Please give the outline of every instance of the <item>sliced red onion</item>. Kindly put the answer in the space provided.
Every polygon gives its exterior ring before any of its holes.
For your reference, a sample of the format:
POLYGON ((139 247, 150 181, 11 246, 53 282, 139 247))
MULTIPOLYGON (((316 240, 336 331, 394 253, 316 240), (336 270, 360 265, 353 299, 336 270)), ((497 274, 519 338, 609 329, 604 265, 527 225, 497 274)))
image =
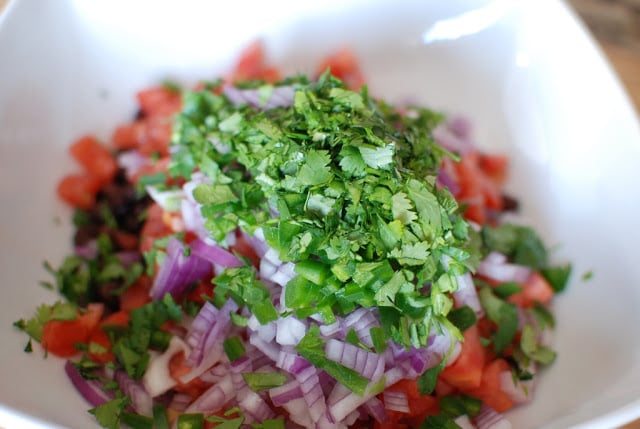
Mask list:
POLYGON ((176 411, 180 412, 184 412, 188 407, 192 400, 191 395, 184 393, 177 393, 171 398, 171 402, 169 404, 169 408, 176 411))
POLYGON ((214 413, 218 411, 235 397, 235 392, 231 374, 229 373, 216 384, 212 386, 199 396, 185 411, 185 413, 214 413))
POLYGON ((243 411, 245 416, 245 423, 250 424, 254 422, 260 422, 267 419, 271 419, 276 417, 275 413, 264 399, 260 395, 247 387, 238 393, 238 404, 243 411))
POLYGON ((249 338, 250 344, 254 346, 273 361, 277 361, 281 348, 277 343, 270 341, 265 341, 256 333, 258 332, 253 332, 249 338))
POLYGON ((467 306, 472 309, 479 318, 484 317, 484 310, 480 302, 472 277, 470 273, 466 273, 455 277, 458 285, 458 289, 453 294, 455 304, 457 308, 467 306))
POLYGON ((137 262, 141 262, 141 256, 139 252, 135 251, 121 251, 116 253, 118 260, 123 266, 128 267, 137 262))
POLYGON ((146 190, 150 197, 160 206, 167 212, 176 212, 180 211, 181 206, 181 202, 184 197, 184 193, 182 189, 172 190, 160 190, 156 187, 152 186, 146 186, 146 190))
MULTIPOLYGON (((350 391, 346 396, 334 403, 328 406, 328 414, 333 421, 340 422, 366 402, 373 396, 370 392, 362 396, 356 394, 350 391)), ((336 385, 337 388, 342 385, 336 385)))
POLYGON ((476 425, 478 429, 511 429, 512 425, 504 416, 485 404, 483 404, 479 413, 479 414, 472 419, 476 425))
POLYGON ((437 183, 440 187, 446 187, 453 195, 457 195, 461 191, 461 187, 455 179, 453 175, 445 168, 442 168, 438 170, 437 183))
POLYGON ((468 139, 472 137, 473 126, 472 122, 468 118, 461 116, 454 116, 448 119, 447 127, 457 136, 464 139, 468 139))
POLYGON ((317 368, 310 366, 295 375, 300 384, 303 396, 308 408, 308 412, 313 422, 317 422, 326 410, 326 403, 323 391, 319 381, 318 372, 317 368))
POLYGON ((292 379, 286 383, 281 386, 276 387, 269 390, 269 395, 275 407, 279 407, 284 405, 293 400, 298 399, 302 399, 303 397, 302 389, 300 384, 297 379, 292 379))
POLYGON ((98 381, 94 379, 89 380, 84 378, 72 362, 73 361, 66 361, 64 366, 65 372, 73 385, 83 398, 94 407, 101 405, 113 399, 113 395, 104 390, 102 384, 98 381))
POLYGON ((196 255, 185 256, 185 249, 180 241, 172 237, 169 241, 167 248, 167 256, 159 269, 150 292, 150 295, 153 300, 160 300, 167 292, 176 298, 183 294, 187 287, 196 281, 203 279, 210 274, 212 268, 209 262, 196 255))
POLYGON ((235 105, 247 104, 256 109, 267 110, 279 107, 287 107, 292 105, 296 89, 292 86, 274 86, 267 100, 263 100, 263 95, 260 88, 254 89, 240 89, 231 85, 223 85, 223 94, 235 105))
POLYGON ((243 266, 244 264, 240 259, 230 252, 217 245, 209 244, 200 239, 195 239, 190 245, 192 253, 210 262, 211 263, 224 268, 230 268, 243 266))
POLYGON ((462 429, 476 429, 476 427, 472 422, 468 415, 463 414, 454 419, 454 422, 462 429))
POLYGON ((326 325, 322 324, 319 326, 320 332, 323 336, 328 338, 340 333, 343 332, 342 326, 339 320, 329 325, 326 325))
POLYGON ((227 375, 229 370, 227 366, 223 361, 218 364, 214 365, 200 375, 199 379, 207 383, 212 384, 216 384, 227 375))
POLYGON ((529 402, 532 400, 535 387, 535 382, 536 378, 532 378, 528 380, 520 380, 514 379, 513 374, 509 371, 505 371, 500 374, 500 386, 502 391, 509 395, 515 404, 521 404, 529 402))
MULTIPOLYGON (((484 310, 479 300, 473 279, 470 272, 466 273, 454 276, 458 288, 453 293, 454 301, 457 308, 467 306, 471 308, 479 318, 484 316, 484 310)), ((445 269, 449 271, 451 257, 447 255, 443 255, 441 261, 445 269)))
POLYGON ((506 262, 506 256, 496 252, 491 252, 486 258, 482 260, 478 268, 477 273, 481 275, 497 282, 510 282, 525 283, 532 273, 531 269, 526 266, 506 262))
POLYGON ((169 364, 172 358, 178 353, 183 352, 188 357, 190 350, 187 344, 177 336, 173 336, 170 341, 169 346, 162 354, 156 353, 152 355, 147 368, 142 378, 142 382, 145 389, 151 397, 156 397, 166 392, 178 383, 171 375, 169 369, 169 364))
POLYGON ((378 397, 374 396, 362 405, 362 407, 366 415, 373 417, 377 422, 382 423, 387 422, 389 417, 386 412, 385 405, 378 397))
POLYGON ((292 315, 288 316, 283 318, 279 318, 276 322, 276 342, 283 346, 296 346, 306 333, 307 325, 292 315))
POLYGON ((308 361, 300 356, 296 353, 289 352, 281 350, 277 359, 276 364, 277 367, 285 371, 295 375, 299 374, 311 365, 308 361))
POLYGON ((305 428, 315 428, 316 423, 312 420, 310 415, 308 406, 304 398, 298 398, 291 400, 281 406, 289 413, 289 417, 293 423, 295 423, 305 428))
POLYGON ((325 354, 328 359, 337 362, 371 380, 376 379, 381 375, 384 370, 385 362, 383 357, 376 353, 368 352, 360 347, 335 339, 329 339, 325 345, 325 354))
POLYGON ((216 308, 209 302, 205 303, 196 317, 193 322, 190 331, 187 335, 187 344, 192 347, 192 352, 187 356, 186 364, 194 367, 193 370, 180 378, 182 382, 186 383, 198 376, 214 365, 225 356, 222 344, 228 333, 228 329, 232 326, 230 314, 235 312, 238 308, 237 304, 230 298, 220 310, 216 308))
POLYGON ((137 150, 130 150, 120 153, 117 157, 117 163, 119 167, 124 169, 126 177, 130 180, 134 178, 143 166, 144 166, 150 162, 148 158, 144 156, 137 150))
POLYGON ((465 138, 462 138, 453 132, 445 125, 441 124, 435 128, 432 133, 434 140, 440 145, 452 152, 458 153, 463 155, 473 150, 474 146, 472 142, 465 138))
POLYGON ((198 204, 190 201, 186 198, 181 201, 180 210, 185 230, 195 233, 202 240, 212 240, 208 231, 205 226, 205 221, 198 204))
POLYGON ((97 258, 99 253, 98 245, 97 244, 97 240, 93 239, 82 245, 76 245, 74 248, 74 253, 78 256, 84 259, 89 260, 93 260, 97 258))
POLYGON ((274 340, 277 332, 277 326, 275 322, 271 322, 263 325, 258 321, 254 314, 249 317, 247 326, 253 335, 254 332, 260 339, 266 342, 270 342, 274 340))
POLYGON ((408 399, 406 392, 399 391, 385 390, 383 393, 383 399, 385 407, 388 410, 395 411, 403 413, 409 413, 410 411, 408 399))
POLYGON ((296 276, 294 264, 290 262, 286 263, 280 260, 277 252, 273 249, 269 248, 265 253, 260 262, 260 276, 263 278, 273 282, 283 287, 293 278, 296 276))
POLYGON ((373 347, 373 343, 370 332, 371 328, 379 326, 380 324, 378 319, 376 310, 373 308, 368 308, 360 307, 345 317, 343 323, 343 331, 345 334, 353 328, 361 342, 369 347, 373 347))
POLYGON ((129 377, 125 371, 116 371, 114 378, 120 387, 123 393, 131 398, 131 404, 136 413, 146 416, 152 416, 153 403, 153 399, 145 389, 143 384, 129 377))

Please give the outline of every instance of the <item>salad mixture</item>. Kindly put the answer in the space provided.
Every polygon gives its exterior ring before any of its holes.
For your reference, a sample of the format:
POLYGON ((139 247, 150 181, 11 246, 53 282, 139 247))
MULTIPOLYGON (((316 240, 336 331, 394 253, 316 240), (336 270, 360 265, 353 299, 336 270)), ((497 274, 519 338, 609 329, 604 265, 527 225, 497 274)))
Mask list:
POLYGON ((55 281, 47 285, 62 294, 59 302, 39 306, 34 317, 14 323, 31 337, 25 351, 33 351, 32 339, 48 354, 65 358, 68 378, 92 407, 89 411, 103 427, 162 428, 477 428, 507 427, 503 412, 532 399, 539 370, 555 360, 548 333, 555 324, 548 304, 567 282, 571 266, 550 266, 547 248, 531 228, 501 221, 503 212, 517 208, 516 201, 502 193, 508 165, 505 156, 483 153, 473 146, 469 122, 413 105, 394 106, 369 94, 354 56, 345 49, 325 59, 315 76, 283 77, 265 62, 262 44, 257 42, 246 49, 229 76, 186 91, 171 83, 138 92, 139 112, 134 120, 117 128, 108 147, 91 135, 73 142, 69 150, 82 169, 61 179, 57 194, 74 208, 75 251, 56 268, 46 264, 55 281))

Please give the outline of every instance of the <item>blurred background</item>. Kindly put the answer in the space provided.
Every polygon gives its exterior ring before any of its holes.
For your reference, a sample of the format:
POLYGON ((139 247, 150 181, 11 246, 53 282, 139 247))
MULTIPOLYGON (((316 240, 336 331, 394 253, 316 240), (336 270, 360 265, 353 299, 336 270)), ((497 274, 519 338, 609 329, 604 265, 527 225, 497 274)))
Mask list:
MULTIPOLYGON (((583 20, 602 48, 604 53, 613 65, 622 82, 628 91, 637 112, 640 116, 640 0, 565 0, 583 20)), ((9 1, 20 1, 18 0, 0 0, 0 15, 9 1)))
MULTIPOLYGON (((629 94, 630 98, 636 109, 636 113, 640 116, 640 0, 565 0, 576 12, 582 19, 611 63, 629 94)), ((625 429, 640 429, 640 420, 623 427, 625 429)), ((18 0, 0 0, 0 15, 9 1, 20 1, 18 0)))
POLYGON ((640 115, 640 0, 569 0, 568 2, 576 11, 596 38, 627 88, 636 108, 636 112, 640 115))

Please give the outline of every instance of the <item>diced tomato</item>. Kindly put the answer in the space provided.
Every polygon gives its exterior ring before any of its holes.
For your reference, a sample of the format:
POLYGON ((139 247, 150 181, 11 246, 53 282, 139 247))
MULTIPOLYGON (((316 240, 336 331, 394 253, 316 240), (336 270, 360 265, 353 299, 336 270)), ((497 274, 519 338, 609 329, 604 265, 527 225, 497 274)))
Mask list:
POLYGON ((87 174, 94 178, 102 185, 111 182, 118 169, 117 162, 109 150, 101 144, 95 137, 89 135, 81 137, 70 146, 69 150, 72 156, 84 169, 87 174))
POLYGON ((115 242, 121 249, 126 250, 136 250, 139 246, 139 240, 137 235, 132 233, 128 233, 124 231, 118 230, 110 231, 115 242))
POLYGON ((208 278, 207 280, 199 281, 187 295, 185 299, 187 301, 199 303, 204 304, 205 300, 203 297, 213 298, 213 286, 208 278))
POLYGON ((364 76, 360 68, 357 58, 352 50, 344 48, 328 56, 322 61, 317 69, 317 74, 320 75, 330 68, 330 73, 334 76, 342 80, 349 89, 358 90, 364 85, 365 81, 364 76))
POLYGON ((137 147, 139 143, 144 139, 145 127, 143 121, 137 121, 121 125, 115 129, 111 139, 114 146, 119 149, 132 149, 137 147))
POLYGON ((128 326, 130 319, 130 314, 128 310, 124 310, 120 309, 122 310, 113 313, 103 319, 100 323, 100 327, 111 326, 128 326))
POLYGON ((232 72, 230 78, 231 82, 240 82, 255 79, 273 83, 281 79, 281 75, 278 69, 271 67, 266 64, 266 60, 264 44, 262 40, 255 40, 242 51, 237 62, 235 67, 232 72))
POLYGON ((121 326, 125 327, 128 325, 130 318, 129 312, 121 310, 110 315, 103 319, 95 329, 91 333, 88 340, 89 348, 88 356, 96 362, 105 363, 110 362, 115 360, 115 356, 113 352, 111 352, 111 341, 108 335, 104 329, 106 327, 121 326), (101 350, 95 349, 95 345, 99 346, 101 350))
POLYGON ((477 326, 475 325, 464 332, 464 340, 461 345, 462 349, 456 360, 450 365, 444 368, 440 375, 443 381, 452 386, 462 390, 476 387, 480 385, 485 358, 485 353, 481 343, 477 326))
POLYGON ((162 216, 163 210, 158 204, 152 204, 149 208, 147 218, 144 224, 140 235, 141 239, 140 244, 140 252, 147 252, 152 250, 154 242, 158 238, 166 236, 173 232, 163 221, 162 216))
POLYGON ((374 424, 374 429, 409 429, 410 427, 408 424, 400 423, 395 419, 390 419, 389 421, 380 423, 376 421, 374 424))
POLYGON ((105 363, 113 361, 115 359, 115 355, 111 351, 111 342, 106 332, 99 328, 91 332, 88 339, 89 348, 88 355, 94 361, 101 363, 105 363))
POLYGON ((478 158, 478 164, 480 168, 495 184, 499 186, 503 185, 507 177, 508 163, 508 159, 505 155, 485 154, 480 154, 478 158))
POLYGON ((131 182, 136 183, 140 180, 141 177, 150 175, 154 175, 159 173, 163 173, 168 171, 168 167, 170 163, 170 157, 166 156, 161 158, 154 162, 150 162, 141 166, 134 176, 131 178, 131 182))
POLYGON ((471 152, 464 155, 459 162, 454 164, 455 177, 460 188, 455 196, 458 200, 467 205, 467 208, 464 214, 466 218, 481 224, 487 223, 487 209, 495 211, 501 211, 504 207, 504 203, 498 179, 499 175, 505 173, 498 164, 501 157, 497 156, 480 154, 475 152, 471 152), (489 170, 485 171, 481 160, 489 160, 495 158, 494 164, 487 167, 489 170))
POLYGON ((74 207, 87 210, 93 208, 95 204, 96 193, 98 188, 97 184, 94 178, 86 174, 68 174, 58 183, 57 190, 57 195, 65 202, 74 207))
POLYGON ((145 116, 158 116, 167 117, 171 116, 179 111, 181 107, 181 96, 179 92, 165 86, 147 88, 147 89, 137 92, 137 98, 140 109, 145 116))
POLYGON ((183 383, 180 381, 180 377, 190 372, 193 369, 185 363, 186 358, 185 354, 182 350, 171 358, 169 364, 169 372, 172 378, 178 382, 178 385, 173 388, 177 391, 188 394, 195 398, 201 395, 210 385, 199 378, 194 379, 188 383, 183 383))
POLYGON ((440 397, 449 395, 455 392, 456 389, 452 386, 447 383, 440 378, 438 378, 436 382, 435 393, 437 397, 440 397))
POLYGON ((120 309, 127 312, 144 305, 151 301, 149 293, 152 285, 152 281, 150 277, 144 275, 126 289, 119 297, 120 309))
POLYGON ((403 379, 388 388, 387 390, 394 391, 404 392, 407 396, 410 412, 408 413, 400 413, 396 414, 391 411, 388 411, 395 423, 399 421, 409 424, 409 427, 418 427, 427 416, 438 412, 438 402, 436 397, 431 395, 422 395, 418 390, 417 380, 403 379))
POLYGON ((238 232, 236 235, 236 243, 230 247, 230 250, 239 254, 247 258, 251 261, 254 266, 259 267, 260 259, 254 249, 242 233, 238 232))
POLYGON ((545 278, 539 272, 533 272, 524 284, 521 291, 512 295, 507 299, 511 302, 522 308, 530 308, 534 306, 536 302, 545 304, 551 300, 554 294, 554 290, 545 278))
POLYGON ((80 312, 74 320, 52 320, 46 323, 43 327, 41 342, 42 346, 49 352, 60 357, 70 357, 78 353, 77 344, 87 344, 91 332, 95 329, 99 322, 104 310, 103 304, 89 304, 85 312, 80 312))
POLYGON ((137 148, 142 155, 147 156, 168 156, 168 149, 170 141, 172 128, 170 116, 151 116, 119 127, 115 130, 112 136, 112 141, 114 146, 119 149, 130 149, 137 148))
POLYGON ((468 389, 464 392, 469 395, 480 399, 486 404, 499 412, 504 412, 512 408, 514 404, 509 395, 502 390, 501 383, 501 374, 506 371, 510 371, 510 367, 507 361, 503 359, 497 359, 488 363, 483 370, 481 384, 476 388, 472 389, 468 389))

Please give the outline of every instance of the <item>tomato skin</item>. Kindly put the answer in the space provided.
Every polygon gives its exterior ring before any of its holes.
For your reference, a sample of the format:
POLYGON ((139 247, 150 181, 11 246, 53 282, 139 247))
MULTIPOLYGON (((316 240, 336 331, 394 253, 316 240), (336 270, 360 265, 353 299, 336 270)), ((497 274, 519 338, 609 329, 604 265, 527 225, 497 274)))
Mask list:
POLYGON ((94 136, 86 135, 73 142, 69 149, 71 155, 83 168, 88 175, 95 178, 100 185, 106 184, 112 181, 118 169, 117 163, 111 153, 106 147, 102 146, 98 140, 94 136))
POLYGON ((443 381, 449 385, 462 390, 478 387, 481 382, 483 369, 485 361, 485 352, 480 341, 477 325, 475 325, 464 332, 464 340, 461 345, 462 349, 457 359, 450 365, 444 368, 440 375, 443 381))
POLYGON ((71 206, 82 209, 89 210, 95 206, 97 187, 95 179, 88 175, 84 174, 68 174, 58 183, 56 191, 58 197, 71 206))
POLYGON ((192 368, 186 365, 186 357, 184 351, 180 351, 170 359, 169 366, 169 372, 172 378, 178 383, 174 388, 176 391, 189 394, 191 397, 195 398, 201 395, 211 384, 202 381, 198 376, 186 384, 180 381, 180 377, 190 372, 192 368))
POLYGON ((508 159, 505 155, 487 154, 480 154, 478 158, 478 165, 481 170, 487 176, 497 185, 499 186, 503 185, 506 179, 508 170, 508 159))
POLYGON ((229 80, 233 82, 240 82, 253 79, 265 81, 271 83, 275 82, 281 79, 281 74, 277 68, 268 66, 266 62, 265 49, 263 41, 258 39, 247 46, 241 53, 232 72, 229 80))
POLYGON ((147 218, 140 234, 141 239, 140 242, 140 252, 143 253, 152 250, 155 240, 161 237, 167 236, 173 232, 163 221, 163 210, 158 204, 152 204, 149 208, 147 218))
POLYGON ((168 117, 178 112, 181 107, 181 95, 176 91, 164 86, 159 86, 157 87, 151 87, 138 92, 136 96, 141 112, 146 116, 157 116, 168 117))
POLYGON ((119 295, 120 310, 128 312, 132 310, 143 306, 151 301, 149 293, 152 286, 152 281, 150 277, 143 275, 123 292, 119 295))
POLYGON ((43 327, 41 342, 42 346, 49 352, 60 357, 70 357, 75 355, 79 352, 75 344, 87 344, 92 331, 97 327, 105 307, 101 304, 89 304, 86 312, 78 314, 76 318, 72 320, 49 320, 43 327))
POLYGON ((554 290, 546 279, 539 272, 533 272, 524 284, 521 291, 509 296, 508 301, 522 308, 531 308, 538 302, 544 304, 548 303, 554 297, 554 290))
POLYGON ((504 412, 513 407, 514 403, 510 396, 502 390, 500 378, 501 374, 506 371, 510 371, 510 366, 506 360, 500 358, 492 361, 487 364, 483 370, 482 379, 480 385, 476 388, 464 391, 469 395, 480 399, 486 404, 499 412, 504 412))
POLYGON ((358 90, 365 84, 365 80, 357 59, 353 51, 349 49, 345 48, 333 53, 325 58, 317 69, 317 74, 320 75, 330 68, 330 73, 344 82, 347 87, 354 90, 358 90))
POLYGON ((87 341, 89 345, 94 344, 98 345, 104 348, 105 352, 89 352, 88 355, 93 360, 100 363, 107 363, 115 360, 115 354, 111 350, 112 345, 109 337, 103 328, 107 327, 120 326, 127 327, 131 316, 128 311, 123 311, 121 310, 110 315, 103 319, 95 329, 91 332, 87 341))

